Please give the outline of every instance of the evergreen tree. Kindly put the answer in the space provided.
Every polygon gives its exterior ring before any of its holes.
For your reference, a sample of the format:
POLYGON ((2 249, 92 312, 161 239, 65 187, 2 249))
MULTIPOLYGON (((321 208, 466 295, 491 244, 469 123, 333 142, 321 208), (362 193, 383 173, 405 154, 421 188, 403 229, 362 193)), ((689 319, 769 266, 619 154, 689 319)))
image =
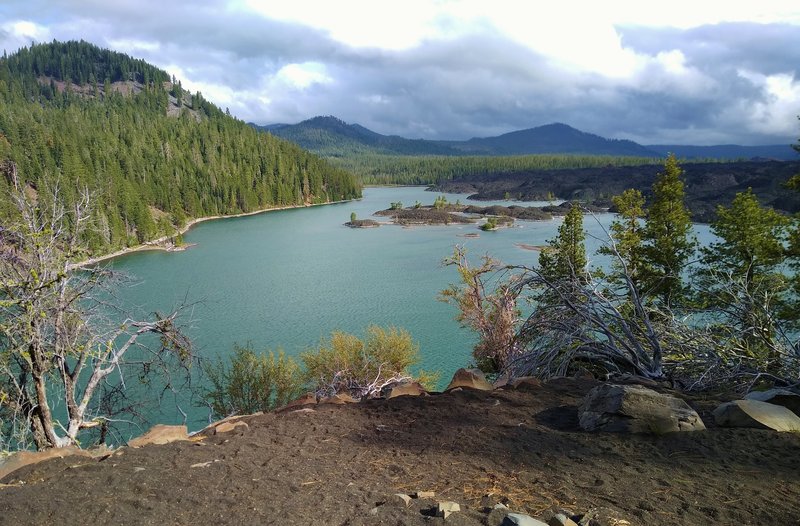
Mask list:
POLYGON ((665 161, 664 170, 658 174, 654 183, 652 201, 647 211, 645 227, 643 233, 642 266, 642 289, 645 294, 657 298, 663 307, 670 308, 687 294, 682 275, 698 243, 692 233, 692 224, 689 211, 685 204, 684 184, 682 178, 683 172, 675 156, 671 153, 665 161))
MULTIPOLYGON (((796 214, 792 221, 792 223, 789 233, 787 259, 792 272, 791 281, 793 292, 790 302, 788 301, 783 314, 786 319, 800 319, 800 214, 796 214)), ((796 191, 800 191, 800 173, 795 175, 788 181, 787 186, 796 191)), ((792 145, 792 148, 800 154, 800 138, 797 143, 792 145)))
POLYGON ((587 262, 585 246, 585 233, 583 229, 583 215, 580 206, 576 203, 571 207, 558 231, 558 236, 548 241, 549 246, 540 252, 539 261, 540 271, 544 277, 551 281, 567 280, 572 281, 581 281, 585 279, 587 262))
POLYGON ((614 256, 612 263, 615 273, 624 272, 629 276, 634 286, 638 288, 643 270, 642 249, 645 225, 643 219, 645 215, 644 205, 645 200, 641 192, 635 189, 628 189, 618 196, 614 196, 612 200, 617 210, 618 218, 610 226, 610 233, 615 246, 604 246, 599 249, 599 253, 614 256))
POLYGON ((782 272, 787 254, 785 248, 786 228, 790 220, 772 209, 761 207, 754 195, 749 191, 737 194, 730 207, 718 207, 718 218, 711 226, 712 232, 720 239, 702 250, 703 267, 699 277, 702 284, 702 298, 706 306, 715 307, 726 316, 722 322, 735 329, 740 336, 745 349, 752 355, 769 352, 775 335, 776 324, 786 300, 789 289, 787 277, 782 272))

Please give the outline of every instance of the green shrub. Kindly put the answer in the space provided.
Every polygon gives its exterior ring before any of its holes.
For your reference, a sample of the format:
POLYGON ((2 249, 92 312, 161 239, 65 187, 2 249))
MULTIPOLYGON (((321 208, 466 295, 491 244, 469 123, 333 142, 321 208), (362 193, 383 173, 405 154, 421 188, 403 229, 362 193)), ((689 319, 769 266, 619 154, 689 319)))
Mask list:
POLYGON ((497 227, 497 222, 496 218, 492 217, 489 217, 485 223, 479 227, 480 229, 484 231, 488 231, 495 230, 497 227))
POLYGON ((204 371, 208 377, 212 387, 204 393, 206 400, 216 415, 225 416, 233 414, 248 414, 260 411, 268 411, 284 405, 301 394, 303 390, 303 381, 298 364, 290 357, 285 356, 283 352, 263 354, 258 354, 249 346, 242 347, 237 345, 234 349, 234 354, 227 363, 221 359, 214 363, 210 363, 204 366, 204 371))
MULTIPOLYGON (((306 370, 305 375, 309 386, 319 394, 325 396, 345 392, 359 398, 377 396, 380 392, 381 388, 394 382, 413 380, 409 368, 418 361, 419 349, 406 330, 391 327, 387 329, 375 326, 369 326, 364 340, 353 335, 342 332, 334 332, 329 340, 323 341, 318 349, 302 353, 301 358, 306 370)), ((423 373, 423 380, 429 383, 434 379, 423 373)))

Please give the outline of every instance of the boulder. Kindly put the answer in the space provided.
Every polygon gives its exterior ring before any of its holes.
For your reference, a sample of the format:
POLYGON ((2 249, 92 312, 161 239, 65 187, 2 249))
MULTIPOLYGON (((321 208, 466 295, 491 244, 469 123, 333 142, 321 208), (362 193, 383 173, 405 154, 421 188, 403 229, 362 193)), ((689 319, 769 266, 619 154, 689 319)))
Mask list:
POLYGON ((533 518, 527 515, 518 513, 508 513, 501 526, 549 526, 543 522, 533 518))
POLYGON ((503 376, 493 383, 493 387, 496 389, 519 389, 523 390, 528 389, 536 389, 542 385, 541 379, 532 376, 516 377, 503 376))
POLYGON ((765 391, 757 391, 748 393, 745 397, 745 399, 761 401, 776 405, 783 406, 800 416, 800 395, 796 392, 785 389, 776 388, 765 391))
POLYGON ((359 400, 346 393, 339 393, 330 397, 320 400, 320 404, 325 404, 342 405, 354 403, 358 403, 359 400))
POLYGON ((197 432, 191 434, 191 439, 196 440, 205 437, 234 430, 238 427, 248 428, 249 426, 244 422, 240 422, 241 419, 250 416, 257 416, 263 414, 263 412, 258 412, 251 415, 238 415, 230 416, 214 422, 197 432))
POLYGON ((392 496, 393 501, 397 503, 402 503, 405 507, 409 506, 412 500, 411 496, 401 493, 397 493, 392 496))
POLYGON ((317 405, 317 396, 313 393, 309 392, 290 402, 283 407, 278 410, 283 411, 301 407, 307 405, 317 405))
POLYGON ((395 385, 388 389, 385 398, 389 399, 401 396, 423 396, 428 394, 427 390, 418 382, 410 382, 408 383, 403 383, 395 385))
POLYGON ((214 427, 214 434, 227 433, 236 430, 245 431, 249 429, 249 425, 242 421, 229 421, 227 422, 223 422, 218 425, 214 427))
POLYGON ((460 387, 465 388, 479 390, 489 391, 493 390, 493 386, 486 380, 483 372, 478 369, 466 369, 462 368, 457 370, 448 386, 447 385, 446 391, 460 387))
POLYGON ((187 425, 163 425, 159 424, 152 427, 149 431, 142 435, 129 441, 127 446, 135 448, 153 444, 156 445, 161 445, 177 441, 185 441, 189 440, 187 425))
POLYGON ((621 518, 617 512, 608 508, 599 507, 590 509, 578 522, 578 526, 631 526, 631 522, 625 519, 621 518))
POLYGON ((650 433, 661 434, 671 432, 704 430, 705 426, 697 413, 683 400, 670 395, 662 394, 642 386, 632 385, 603 384, 592 389, 587 395, 579 408, 579 422, 582 429, 589 431, 599 431, 633 433, 650 433))
POLYGON ((460 504, 450 501, 444 501, 438 503, 436 507, 436 516, 441 517, 447 519, 449 515, 455 512, 461 512, 460 504))
POLYGON ((83 450, 74 445, 62 448, 53 448, 40 451, 19 451, 10 455, 0 462, 0 481, 13 472, 23 467, 56 458, 62 458, 70 456, 76 456, 94 458, 100 456, 111 454, 110 450, 103 448, 96 450, 83 450))
POLYGON ((556 513, 548 522, 548 526, 578 526, 570 517, 565 514, 561 513, 556 513))
POLYGON ((713 414, 717 425, 724 427, 741 427, 767 429, 778 431, 787 431, 800 432, 800 417, 785 407, 752 399, 750 400, 738 400, 722 404, 714 410, 713 414))

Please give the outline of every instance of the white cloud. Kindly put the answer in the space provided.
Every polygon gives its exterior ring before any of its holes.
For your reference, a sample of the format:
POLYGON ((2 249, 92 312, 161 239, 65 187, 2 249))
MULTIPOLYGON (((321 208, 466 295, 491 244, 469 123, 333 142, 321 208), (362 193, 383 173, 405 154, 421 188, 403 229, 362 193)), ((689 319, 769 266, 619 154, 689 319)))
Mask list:
POLYGON ((0 36, 4 37, 0 43, 0 47, 6 50, 10 53, 21 47, 29 45, 33 42, 39 42, 48 41, 52 39, 51 33, 48 27, 44 26, 28 20, 13 20, 0 24, 0 36))
POLYGON ((347 45, 355 47, 371 47, 396 50, 405 49, 415 46, 424 39, 435 35, 436 29, 434 22, 439 12, 436 2, 425 0, 405 0, 401 2, 382 2, 371 0, 352 0, 322 1, 304 0, 296 1, 274 0, 245 0, 243 4, 267 18, 300 23, 329 33, 332 38, 347 45))
POLYGON ((109 46, 114 50, 126 53, 130 55, 135 55, 142 52, 147 52, 151 53, 158 52, 160 48, 160 43, 156 42, 132 39, 111 39, 107 41, 109 46))
POLYGON ((755 21, 761 23, 800 23, 800 10, 794 1, 761 0, 756 6, 751 2, 734 3, 716 0, 675 0, 668 5, 634 0, 610 0, 603 2, 587 2, 583 0, 563 0, 547 3, 512 0, 406 0, 402 2, 377 2, 373 0, 339 0, 335 2, 312 0, 243 0, 243 5, 268 18, 295 22, 325 31, 334 39, 351 47, 403 50, 412 48, 427 40, 443 40, 471 34, 491 32, 507 37, 550 59, 552 63, 570 70, 592 72, 615 78, 631 77, 641 65, 640 57, 622 46, 617 27, 628 25, 638 26, 687 28, 732 21, 755 21))
POLYGON ((797 126, 797 115, 800 111, 800 81, 789 74, 765 75, 753 71, 739 70, 739 75, 749 81, 763 91, 762 99, 751 104, 739 107, 747 121, 749 128, 755 133, 784 134, 789 135, 796 134, 797 126))
POLYGON ((305 89, 315 84, 326 84, 332 82, 333 79, 327 75, 325 65, 318 62, 307 62, 302 64, 298 63, 287 64, 280 69, 275 76, 277 80, 286 84, 291 87, 299 89, 305 89))

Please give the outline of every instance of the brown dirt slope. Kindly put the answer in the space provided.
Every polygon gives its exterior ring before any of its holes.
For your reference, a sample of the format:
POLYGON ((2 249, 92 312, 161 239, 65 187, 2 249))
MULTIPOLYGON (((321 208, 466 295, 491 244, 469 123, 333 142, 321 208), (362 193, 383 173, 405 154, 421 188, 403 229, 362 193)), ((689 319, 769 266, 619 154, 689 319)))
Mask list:
MULTIPOLYGON (((337 525, 388 524, 444 524, 443 519, 426 516, 438 499, 460 502, 462 511, 447 518, 447 524, 499 524, 496 513, 488 514, 483 508, 503 501, 513 510, 537 516, 553 505, 582 512, 594 507, 608 508, 631 524, 797 524, 800 519, 800 436, 767 431, 711 428, 704 432, 673 434, 660 437, 586 433, 578 430, 576 407, 594 381, 563 379, 523 390, 463 391, 425 397, 402 397, 343 406, 321 405, 311 410, 267 414, 244 418, 247 425, 197 441, 121 450, 103 460, 69 457, 22 468, 0 482, 0 524, 304 524, 337 525), (407 507, 391 498, 395 492, 410 492, 435 490, 436 499, 416 499, 407 507)), ((708 425, 710 403, 693 403, 708 425)))

